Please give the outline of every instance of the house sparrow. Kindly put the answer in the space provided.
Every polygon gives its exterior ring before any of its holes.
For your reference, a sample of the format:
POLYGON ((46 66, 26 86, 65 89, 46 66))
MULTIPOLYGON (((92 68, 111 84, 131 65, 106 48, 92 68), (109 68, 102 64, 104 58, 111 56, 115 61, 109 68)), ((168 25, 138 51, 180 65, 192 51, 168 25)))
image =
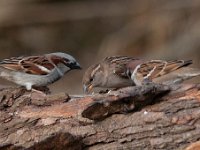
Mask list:
POLYGON ((127 74, 132 80, 135 85, 141 85, 149 82, 160 83, 168 85, 173 84, 180 83, 186 80, 196 76, 200 75, 200 69, 188 67, 188 66, 192 64, 192 61, 190 60, 186 61, 182 60, 174 60, 170 61, 160 60, 151 60, 149 61, 144 61, 140 63, 138 63, 133 61, 127 64, 126 66, 127 70, 127 74))
POLYGON ((58 80, 66 73, 73 69, 81 69, 81 68, 78 62, 71 56, 65 53, 58 52, 54 53, 39 55, 41 56, 14 57, 7 59, 2 60, 0 63, 0 77, 1 77, 17 84, 21 86, 25 86, 27 90, 31 90, 33 86, 34 87, 39 87, 46 86, 58 80))
POLYGON ((144 83, 151 82, 168 84, 180 82, 198 75, 200 75, 200 70, 192 68, 186 67, 192 63, 192 61, 175 60, 175 61, 152 60, 149 61, 140 59, 136 59, 131 57, 125 56, 111 56, 113 57, 108 57, 104 59, 104 60, 97 64, 93 65, 87 69, 83 77, 83 86, 85 93, 90 92, 94 87, 113 88, 119 88, 134 85, 140 85, 144 83))
POLYGON ((83 80, 82 80, 84 92, 86 93, 90 92, 93 88, 94 87, 113 88, 118 88, 133 85, 133 83, 127 75, 126 72, 127 72, 126 67, 127 64, 132 61, 138 61, 138 59, 135 59, 131 57, 123 56, 113 56, 111 57, 106 57, 104 60, 97 64, 90 66, 86 71, 83 77, 83 80))

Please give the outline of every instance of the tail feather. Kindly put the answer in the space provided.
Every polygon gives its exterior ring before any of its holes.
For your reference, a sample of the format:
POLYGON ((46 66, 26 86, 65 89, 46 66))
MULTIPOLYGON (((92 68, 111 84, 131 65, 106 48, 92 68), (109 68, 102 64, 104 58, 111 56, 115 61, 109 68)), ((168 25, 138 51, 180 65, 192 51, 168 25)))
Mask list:
MULTIPOLYGON (((168 84, 173 84, 180 83, 184 81, 195 77, 200 76, 200 69, 198 68, 183 67, 179 69, 166 75, 160 77, 154 80, 156 81, 154 82, 166 84, 170 85, 168 84)), ((189 65, 189 64, 190 63, 186 64, 189 65)))
POLYGON ((193 64, 193 61, 191 60, 186 60, 188 61, 184 61, 183 63, 179 68, 188 66, 189 65, 193 64))

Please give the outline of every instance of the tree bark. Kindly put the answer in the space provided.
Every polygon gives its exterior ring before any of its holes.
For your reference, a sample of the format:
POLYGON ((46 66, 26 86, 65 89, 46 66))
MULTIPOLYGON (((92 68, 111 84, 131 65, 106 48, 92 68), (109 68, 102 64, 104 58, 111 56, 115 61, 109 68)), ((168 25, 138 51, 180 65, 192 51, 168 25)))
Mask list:
POLYGON ((15 88, 1 89, 0 94, 0 121, 1 125, 0 132, 0 149, 18 150, 16 149, 41 150, 54 149, 58 150, 67 149, 74 150, 85 149, 89 150, 112 149, 116 150, 121 149, 147 149, 180 150, 184 149, 192 143, 200 140, 200 94, 199 85, 187 85, 189 84, 168 86, 154 84, 150 84, 139 87, 129 87, 103 94, 99 94, 82 96, 70 96, 65 93, 45 96, 35 92, 29 93, 22 89, 15 88))

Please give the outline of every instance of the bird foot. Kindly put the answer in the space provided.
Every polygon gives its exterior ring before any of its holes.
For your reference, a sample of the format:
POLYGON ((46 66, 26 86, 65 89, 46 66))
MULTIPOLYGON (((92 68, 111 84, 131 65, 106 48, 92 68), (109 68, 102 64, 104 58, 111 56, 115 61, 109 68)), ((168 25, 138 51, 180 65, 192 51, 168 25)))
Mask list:
POLYGON ((46 99, 47 95, 47 94, 42 91, 36 90, 37 89, 32 89, 28 95, 28 96, 30 99, 35 101, 36 100, 42 100, 46 99))
POLYGON ((105 94, 111 91, 107 89, 105 90, 103 90, 99 91, 99 94, 105 94))
POLYGON ((51 94, 51 92, 49 88, 45 86, 41 87, 35 87, 31 90, 33 91, 45 94, 48 95, 46 94, 51 94))
POLYGON ((35 89, 37 88, 33 88, 27 92, 29 92, 30 93, 26 95, 31 99, 37 100, 40 99, 46 99, 48 93, 49 95, 50 91, 49 88, 45 87, 41 87, 43 88, 39 88, 35 89), (38 90, 39 89, 41 90, 38 90))

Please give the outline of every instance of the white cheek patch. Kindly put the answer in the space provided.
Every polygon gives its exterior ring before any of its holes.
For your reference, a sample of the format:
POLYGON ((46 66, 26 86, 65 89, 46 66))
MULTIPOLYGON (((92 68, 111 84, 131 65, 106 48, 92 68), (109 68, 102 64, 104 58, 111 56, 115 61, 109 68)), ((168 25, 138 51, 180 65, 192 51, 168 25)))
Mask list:
MULTIPOLYGON (((64 72, 63 74, 62 71, 56 66, 55 68, 58 72, 60 76, 64 76, 64 72)), ((70 69, 69 68, 69 70, 70 70, 70 69)))

